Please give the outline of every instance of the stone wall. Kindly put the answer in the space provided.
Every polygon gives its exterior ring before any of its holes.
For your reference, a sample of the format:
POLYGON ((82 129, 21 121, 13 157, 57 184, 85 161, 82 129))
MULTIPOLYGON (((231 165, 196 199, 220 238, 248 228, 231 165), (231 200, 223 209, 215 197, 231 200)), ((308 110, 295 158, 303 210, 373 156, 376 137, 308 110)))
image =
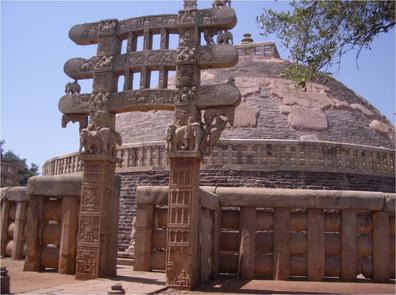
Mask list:
MULTIPOLYGON (((340 190, 373 191, 380 192, 395 192, 395 179, 391 177, 361 175, 346 173, 308 172, 262 171, 250 171, 232 170, 228 171, 216 170, 203 170, 201 173, 201 186, 212 186, 235 187, 241 186, 248 187, 284 188, 295 189, 340 190)), ((136 212, 136 186, 145 186, 168 185, 169 177, 168 171, 144 171, 119 174, 121 178, 120 210, 119 229, 119 252, 127 249, 130 243, 130 239, 132 227, 132 219, 136 212)))

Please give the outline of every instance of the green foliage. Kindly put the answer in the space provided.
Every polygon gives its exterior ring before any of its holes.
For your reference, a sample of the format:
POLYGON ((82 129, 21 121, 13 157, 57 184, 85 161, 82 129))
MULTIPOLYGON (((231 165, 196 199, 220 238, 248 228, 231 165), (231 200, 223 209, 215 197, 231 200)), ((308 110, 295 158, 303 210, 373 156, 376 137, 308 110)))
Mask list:
POLYGON ((370 44, 377 35, 383 32, 387 32, 395 26, 395 1, 333 1, 303 0, 290 2, 291 11, 283 12, 277 12, 270 9, 264 9, 264 13, 256 19, 264 35, 274 34, 279 38, 284 46, 290 50, 290 59, 294 64, 288 68, 285 74, 296 81, 300 85, 305 87, 305 82, 314 80, 322 75, 329 75, 327 71, 335 65, 340 66, 342 56, 350 50, 357 49, 356 61, 363 48, 370 48, 370 44))
POLYGON ((21 158, 12 151, 8 150, 7 152, 3 153, 3 146, 5 142, 6 141, 2 140, 0 141, 1 159, 11 163, 14 163, 20 167, 19 171, 18 173, 20 177, 19 181, 19 185, 24 186, 26 186, 29 178, 33 176, 38 175, 38 165, 31 163, 30 167, 26 164, 26 159, 21 158))

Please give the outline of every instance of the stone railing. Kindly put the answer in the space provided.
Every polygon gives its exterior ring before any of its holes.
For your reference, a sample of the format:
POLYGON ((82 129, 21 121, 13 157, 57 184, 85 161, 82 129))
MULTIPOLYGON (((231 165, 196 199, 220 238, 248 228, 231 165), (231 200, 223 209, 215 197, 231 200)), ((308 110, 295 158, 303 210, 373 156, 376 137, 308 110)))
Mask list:
MULTIPOLYGON (((388 281, 395 277, 395 216, 395 194, 375 192, 334 190, 273 189, 264 188, 201 187, 201 206, 221 215, 213 220, 201 213, 201 225, 209 222, 214 233, 212 238, 201 238, 200 246, 202 253, 212 253, 211 260, 213 264, 210 277, 214 278, 218 275, 234 275, 244 279, 263 278, 279 280, 295 279, 296 277, 319 281, 329 278, 338 278, 344 281, 351 281, 362 277, 376 281, 388 281), (209 251, 203 251, 210 246, 209 251)), ((144 271, 165 270, 165 262, 168 187, 140 186, 137 190, 136 252, 135 266, 144 271)), ((202 258, 208 258, 210 254, 201 254, 201 270, 205 267, 202 258)))
MULTIPOLYGON (((330 142, 325 142, 282 140, 221 140, 210 156, 204 159, 202 170, 217 170, 272 171, 301 171, 346 173, 394 177, 395 152, 391 149, 371 147, 362 145, 345 144, 330 142)), ((121 173, 125 172, 159 170, 169 170, 169 165, 163 141, 123 145, 117 149, 117 156, 120 160, 115 171, 121 173)), ((71 174, 81 172, 83 168, 78 153, 72 153, 54 158, 45 162, 42 171, 43 175, 52 175, 71 174)))

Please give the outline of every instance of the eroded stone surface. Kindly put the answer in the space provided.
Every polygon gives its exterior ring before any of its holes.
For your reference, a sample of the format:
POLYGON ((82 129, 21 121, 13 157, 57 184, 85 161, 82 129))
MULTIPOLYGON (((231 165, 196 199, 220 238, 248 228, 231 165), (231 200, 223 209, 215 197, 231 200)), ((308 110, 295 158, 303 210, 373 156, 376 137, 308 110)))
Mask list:
POLYGON ((235 116, 234 123, 233 127, 256 127, 257 125, 258 110, 255 108, 250 106, 244 102, 241 102, 239 106, 236 108, 235 112, 235 116))
POLYGON ((328 125, 326 117, 319 109, 311 108, 306 108, 298 106, 292 106, 291 111, 288 116, 288 120, 291 127, 297 130, 324 130, 328 128, 328 125))

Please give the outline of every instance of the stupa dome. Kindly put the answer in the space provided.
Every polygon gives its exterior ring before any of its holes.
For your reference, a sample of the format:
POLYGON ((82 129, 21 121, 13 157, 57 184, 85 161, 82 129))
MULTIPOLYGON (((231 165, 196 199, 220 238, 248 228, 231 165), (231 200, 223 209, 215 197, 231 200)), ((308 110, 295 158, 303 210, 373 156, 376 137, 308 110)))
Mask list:
MULTIPOLYGON (((208 84, 224 82, 233 77, 242 94, 242 101, 236 111, 235 123, 233 127, 229 127, 222 133, 222 139, 277 139, 327 141, 390 148, 395 148, 394 127, 379 111, 363 98, 355 93, 340 82, 332 78, 322 83, 308 83, 306 91, 296 86, 295 82, 284 77, 283 73, 288 62, 280 58, 274 43, 270 42, 254 43, 249 34, 245 34, 243 41, 237 48, 240 56, 238 64, 232 68, 207 70, 201 72, 202 84, 208 84)), ((136 112, 117 115, 117 130, 121 133, 124 143, 146 142, 163 140, 165 127, 173 121, 173 112, 159 111, 142 113, 136 112)))

